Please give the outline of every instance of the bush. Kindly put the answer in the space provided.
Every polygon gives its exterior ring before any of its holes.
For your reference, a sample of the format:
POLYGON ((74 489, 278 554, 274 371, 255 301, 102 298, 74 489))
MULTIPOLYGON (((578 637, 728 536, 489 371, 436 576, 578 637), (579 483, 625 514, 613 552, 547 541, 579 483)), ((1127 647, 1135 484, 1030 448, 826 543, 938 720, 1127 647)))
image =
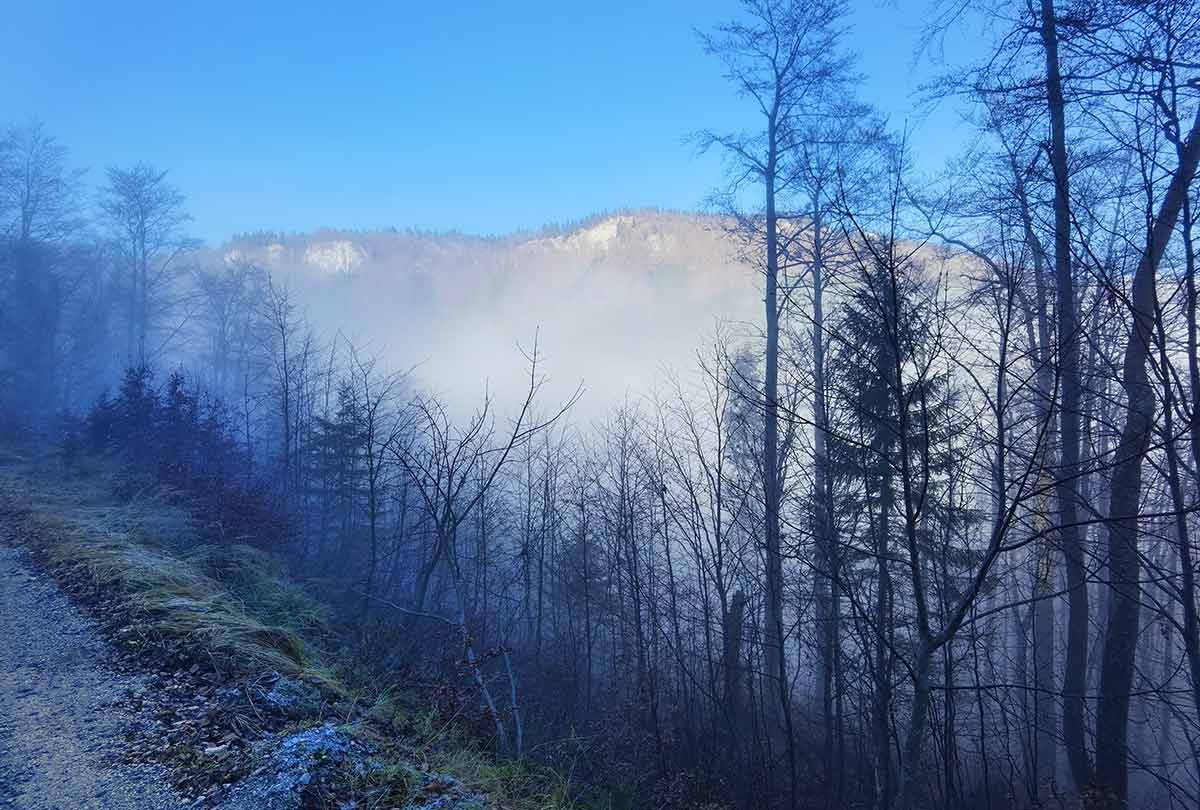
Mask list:
POLYGON ((278 548, 291 533, 287 516, 277 507, 267 487, 251 480, 245 472, 251 468, 250 461, 235 441, 227 409, 220 400, 188 385, 182 372, 172 373, 163 392, 155 386, 153 370, 143 366, 126 370, 116 398, 102 397, 94 404, 84 421, 66 422, 60 452, 66 464, 77 463, 83 448, 116 459, 121 469, 115 480, 116 495, 129 500, 165 485, 201 519, 205 540, 222 545, 247 544, 269 549, 278 548))

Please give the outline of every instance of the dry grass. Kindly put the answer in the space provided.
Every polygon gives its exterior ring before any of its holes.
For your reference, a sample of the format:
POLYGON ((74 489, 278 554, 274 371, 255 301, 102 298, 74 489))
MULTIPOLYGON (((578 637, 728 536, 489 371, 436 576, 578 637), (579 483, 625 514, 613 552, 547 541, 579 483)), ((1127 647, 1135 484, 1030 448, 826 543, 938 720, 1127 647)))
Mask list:
POLYGON ((274 671, 341 690, 307 639, 321 639, 325 633, 323 613, 301 590, 285 582, 268 554, 239 545, 220 547, 200 544, 198 527, 185 508, 173 503, 169 491, 146 491, 124 504, 110 496, 113 471, 100 464, 68 478, 55 468, 54 459, 10 450, 0 458, 0 488, 9 511, 17 515, 21 538, 61 574, 102 591, 115 602, 130 631, 145 639, 175 641, 223 671, 253 674, 274 671))
MULTIPOLYGON (((73 526, 47 521, 47 527, 54 539, 46 550, 51 563, 70 576, 81 578, 119 599, 121 609, 138 633, 177 640, 213 661, 218 669, 248 672, 276 671, 294 676, 303 674, 312 662, 300 635, 293 628, 264 622, 245 609, 243 605, 223 583, 200 572, 200 568, 188 560, 126 538, 100 538, 73 531, 73 526)), ((199 549, 200 554, 213 554, 210 549, 199 549)))

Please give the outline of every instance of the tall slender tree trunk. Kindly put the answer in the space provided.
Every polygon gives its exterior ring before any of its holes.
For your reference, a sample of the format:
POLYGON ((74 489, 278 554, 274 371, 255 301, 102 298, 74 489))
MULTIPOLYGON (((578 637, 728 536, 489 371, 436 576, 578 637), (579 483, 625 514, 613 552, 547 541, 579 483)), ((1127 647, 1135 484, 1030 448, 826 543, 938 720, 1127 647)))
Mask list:
POLYGON ((821 643, 819 683, 822 709, 824 776, 827 803, 841 802, 834 789, 835 770, 840 767, 835 739, 837 721, 835 711, 835 680, 839 614, 838 563, 833 529, 830 476, 827 443, 828 426, 826 396, 824 324, 824 246, 819 189, 812 198, 813 258, 811 268, 812 293, 813 409, 814 426, 813 449, 814 474, 813 489, 813 522, 818 551, 818 569, 817 573, 821 643))
MULTIPOLYGON (((1054 777, 1058 735, 1055 715, 1056 669, 1054 662, 1055 603, 1053 595, 1057 585, 1054 569, 1056 551, 1053 537, 1048 534, 1038 540, 1031 552, 1034 603, 1030 611, 1033 639, 1035 692, 1033 696, 1035 733, 1032 739, 1035 750, 1030 758, 1031 774, 1031 800, 1044 800, 1048 798, 1054 777)), ((1009 156, 1026 243, 1032 255, 1036 298, 1033 308, 1024 300, 1027 342, 1035 348, 1037 395, 1035 410, 1039 424, 1048 424, 1053 409, 1054 387, 1047 288, 1045 275, 1047 262, 1045 252, 1033 226, 1023 174, 1014 157, 1009 156)), ((1053 440, 1048 438, 1044 446, 1038 449, 1039 488, 1044 488, 1045 494, 1037 498, 1033 507, 1035 523, 1039 531, 1046 529, 1052 519, 1050 499, 1053 440)), ((1002 489, 1003 475, 996 479, 997 492, 1002 489)))
POLYGON ((140 276, 138 310, 138 345, 137 349, 139 365, 148 361, 147 351, 147 339, 149 312, 148 293, 148 285, 149 269, 147 259, 143 256, 140 271, 140 276))
POLYGON ((765 523, 766 610, 764 640, 764 668, 770 688, 763 693, 769 697, 766 706, 775 707, 767 716, 781 719, 789 763, 789 791, 791 808, 795 808, 797 801, 797 764, 790 706, 790 694, 784 650, 783 585, 780 517, 781 489, 778 439, 779 433, 778 378, 779 329, 778 284, 780 258, 776 204, 776 179, 778 154, 776 113, 772 113, 768 125, 769 155, 765 181, 766 233, 766 287, 765 294, 766 348, 764 380, 763 476, 765 523))
MULTIPOLYGON (((1193 465, 1200 465, 1200 342, 1197 333, 1198 295, 1196 280, 1196 261, 1192 238, 1190 198, 1185 195, 1183 207, 1187 292, 1187 349, 1191 403, 1188 425, 1193 465)), ((1194 710, 1200 718, 1200 617, 1197 613, 1196 588, 1190 539, 1185 530, 1180 536, 1181 582, 1181 597, 1184 613, 1184 639, 1193 692, 1194 710)), ((1193 467, 1200 475, 1200 466, 1193 467)))
MULTIPOLYGON (((772 164, 766 180, 766 279, 765 302, 766 342, 764 381, 763 474, 765 522, 765 566, 766 616, 764 640, 765 671, 768 678, 777 678, 783 672, 782 615, 782 559, 780 543, 780 506, 778 448, 778 360, 779 338, 778 283, 779 260, 774 171, 774 148, 772 148, 772 164)), ((774 138, 773 125, 770 137, 774 138)))
POLYGON ((1060 539, 1065 559, 1068 608, 1067 642, 1063 689, 1063 737, 1073 779, 1078 790, 1083 791, 1091 781, 1091 767, 1086 748, 1084 698, 1086 679, 1089 608, 1084 562, 1083 537, 1078 521, 1079 425, 1082 382, 1080 377, 1078 322, 1070 248, 1070 204, 1065 122, 1065 105, 1059 61, 1057 20, 1053 0, 1041 0, 1041 33, 1045 55, 1047 103, 1051 127, 1051 164, 1054 180, 1054 257, 1056 289, 1058 367, 1062 394, 1059 416, 1060 463, 1056 489, 1059 510, 1060 539))
MULTIPOLYGON (((891 645, 894 629, 891 619, 892 609, 892 585, 889 564, 890 545, 888 517, 893 507, 893 492, 890 469, 887 461, 880 461, 879 499, 876 505, 875 551, 877 572, 875 615, 874 620, 879 636, 875 642, 874 679, 874 704, 872 708, 873 745, 874 749, 875 806, 876 810, 886 810, 891 807, 894 788, 890 742, 890 719, 892 700, 892 660, 891 645)), ((880 428, 880 459, 890 458, 891 450, 884 429, 880 428)))
POLYGON ((1157 311, 1156 269, 1172 234, 1200 158, 1200 115, 1198 111, 1185 147, 1180 152, 1180 163, 1166 192, 1134 276, 1131 306, 1134 321, 1125 352, 1121 377, 1127 400, 1124 424, 1116 451, 1110 498, 1108 543, 1111 601, 1106 627, 1097 722, 1097 780, 1110 810, 1125 810, 1128 793, 1128 719, 1138 639, 1140 604, 1140 564, 1138 548, 1138 514, 1140 506, 1143 461, 1151 439, 1156 396, 1149 380, 1146 364, 1153 345, 1157 311))

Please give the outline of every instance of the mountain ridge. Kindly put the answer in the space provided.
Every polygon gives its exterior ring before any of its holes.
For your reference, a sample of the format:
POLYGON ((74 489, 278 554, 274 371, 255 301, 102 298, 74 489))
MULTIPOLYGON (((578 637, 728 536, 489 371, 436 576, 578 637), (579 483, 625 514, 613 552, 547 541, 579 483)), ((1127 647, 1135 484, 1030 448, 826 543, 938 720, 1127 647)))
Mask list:
POLYGON ((236 235, 214 250, 224 259, 253 261, 267 269, 293 269, 304 265, 332 275, 351 273, 363 265, 403 259, 402 251, 417 249, 419 258, 423 252, 458 252, 464 254, 511 252, 517 255, 563 250, 579 254, 645 249, 652 254, 673 255, 681 250, 680 238, 696 239, 719 256, 723 265, 737 262, 723 242, 724 220, 717 215, 656 209, 629 209, 593 215, 577 222, 491 236, 472 235, 454 231, 427 231, 413 228, 359 229, 321 228, 306 232, 287 233, 266 231, 236 235))

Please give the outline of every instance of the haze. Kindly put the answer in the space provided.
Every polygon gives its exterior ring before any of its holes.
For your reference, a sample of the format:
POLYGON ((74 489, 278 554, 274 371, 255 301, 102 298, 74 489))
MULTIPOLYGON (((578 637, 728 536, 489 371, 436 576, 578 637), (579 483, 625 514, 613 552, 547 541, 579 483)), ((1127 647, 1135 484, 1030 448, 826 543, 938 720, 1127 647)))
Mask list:
POLYGON ((1200 807, 1200 306, 1195 237, 1200 139, 1200 5, 1194 0, 673 0, 655 3, 48 2, 8 4, 0 101, 0 805, 20 808, 351 810, 1147 810, 1200 807))

